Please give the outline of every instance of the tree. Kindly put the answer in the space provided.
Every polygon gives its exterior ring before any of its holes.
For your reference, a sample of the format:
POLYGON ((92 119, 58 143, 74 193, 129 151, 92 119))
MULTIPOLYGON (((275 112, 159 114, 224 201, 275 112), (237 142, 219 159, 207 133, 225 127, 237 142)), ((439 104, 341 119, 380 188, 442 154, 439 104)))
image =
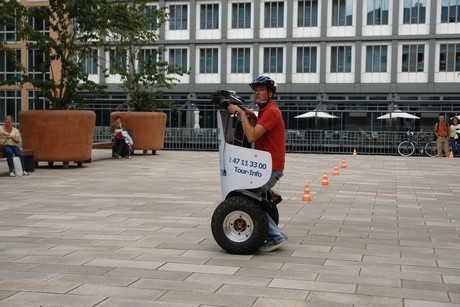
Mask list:
MULTIPOLYGON (((24 68, 21 64, 20 60, 17 56, 17 51, 9 47, 7 40, 8 40, 8 33, 0 39, 0 49, 2 60, 6 65, 4 68, 6 72, 19 72, 16 74, 9 75, 4 78, 2 74, 0 78, 0 85, 16 85, 21 83, 21 74, 24 70, 24 68)), ((10 1, 0 0, 0 25, 15 38, 18 30, 18 25, 20 25, 21 7, 16 1, 10 1)))
POLYGON ((27 43, 28 52, 33 52, 34 63, 29 62, 28 73, 23 76, 22 82, 27 82, 40 90, 40 94, 50 103, 50 108, 62 110, 77 108, 85 99, 77 92, 85 91, 92 95, 99 95, 104 93, 105 86, 94 82, 88 79, 88 74, 84 72, 83 65, 85 59, 92 56, 92 52, 104 43, 103 37, 107 29, 107 11, 110 6, 110 1, 102 0, 49 0, 49 6, 22 8, 23 16, 23 22, 21 32, 23 40, 27 43))
POLYGON ((164 95, 162 89, 172 89, 177 81, 177 77, 189 72, 182 68, 171 66, 164 58, 165 49, 155 43, 159 40, 158 29, 167 21, 168 15, 165 8, 157 8, 148 4, 147 0, 135 0, 133 1, 113 1, 111 16, 125 16, 110 22, 110 32, 108 33, 106 50, 108 50, 111 58, 109 73, 120 75, 122 82, 122 89, 128 93, 129 105, 136 111, 153 111, 160 107, 176 108, 172 103, 157 100, 164 95))
POLYGON ((18 20, 10 17, 14 11, 18 13, 22 22, 18 28, 19 36, 26 42, 29 54, 29 59, 33 59, 33 63, 29 61, 27 71, 22 68, 5 42, 0 42, 0 49, 8 51, 9 57, 16 67, 24 72, 21 77, 10 82, 29 83, 40 91, 40 95, 47 101, 52 109, 64 110, 79 107, 85 99, 81 92, 94 96, 105 94, 106 85, 99 84, 90 80, 84 66, 85 62, 90 59, 106 73, 105 64, 97 53, 100 50, 108 51, 111 56, 109 73, 120 74, 123 83, 121 87, 129 94, 130 105, 136 110, 152 111, 159 105, 157 98, 162 96, 162 88, 171 89, 177 79, 171 76, 183 74, 184 70, 180 68, 170 67, 163 57, 164 50, 159 46, 154 46, 159 37, 157 29, 168 19, 164 8, 158 8, 148 5, 149 0, 49 0, 49 6, 34 6, 26 8, 16 1, 0 0, 1 23, 12 25, 18 20))

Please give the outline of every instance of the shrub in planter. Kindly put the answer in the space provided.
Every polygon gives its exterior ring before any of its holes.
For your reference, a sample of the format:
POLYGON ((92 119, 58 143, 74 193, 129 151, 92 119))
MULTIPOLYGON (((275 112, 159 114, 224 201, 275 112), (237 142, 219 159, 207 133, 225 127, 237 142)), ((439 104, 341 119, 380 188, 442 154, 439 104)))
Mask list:
POLYGON ((85 161, 91 158, 92 147, 96 118, 94 111, 62 110, 25 110, 20 112, 19 116, 19 120, 23 144, 23 148, 34 150, 36 163, 43 161, 51 165, 55 162, 62 162, 65 169, 68 168, 70 162, 75 161, 79 167, 85 161))
POLYGON ((113 112, 111 115, 111 122, 114 122, 116 116, 121 116, 125 129, 133 131, 133 143, 134 141, 133 150, 142 150, 146 155, 148 150, 152 150, 152 154, 155 154, 157 150, 163 149, 164 145, 164 137, 167 117, 165 113, 159 112, 113 112))

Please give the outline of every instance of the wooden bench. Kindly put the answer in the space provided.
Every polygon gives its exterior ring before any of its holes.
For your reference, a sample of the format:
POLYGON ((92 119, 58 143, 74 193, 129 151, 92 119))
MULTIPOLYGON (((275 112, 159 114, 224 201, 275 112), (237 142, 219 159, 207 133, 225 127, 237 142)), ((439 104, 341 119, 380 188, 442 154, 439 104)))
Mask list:
MULTIPOLYGON (((34 151, 32 150, 22 149, 22 152, 24 156, 24 164, 25 171, 30 172, 34 172, 35 170, 35 158, 34 151)), ((5 153, 3 150, 3 146, 1 145, 0 145, 0 158, 6 158, 6 154, 5 153)))
MULTIPOLYGON (((99 142, 93 143, 92 148, 95 149, 113 149, 113 151, 116 144, 116 142, 114 141, 107 141, 103 142, 99 142)), ((132 130, 127 130, 127 131, 131 138, 133 138, 133 134, 134 134, 132 130)), ((112 153, 113 155, 113 152, 112 153)))
POLYGON ((115 145, 116 143, 112 141, 107 141, 109 142, 101 142, 93 143, 92 148, 95 149, 112 149, 115 145))

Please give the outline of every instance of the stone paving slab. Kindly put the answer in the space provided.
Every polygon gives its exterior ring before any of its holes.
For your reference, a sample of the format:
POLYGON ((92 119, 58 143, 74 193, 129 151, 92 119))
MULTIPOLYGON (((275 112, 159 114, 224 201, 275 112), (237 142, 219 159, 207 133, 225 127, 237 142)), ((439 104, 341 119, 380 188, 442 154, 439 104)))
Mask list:
POLYGON ((285 174, 276 188, 283 197, 283 203, 279 205, 280 225, 289 236, 289 241, 279 250, 266 254, 232 255, 221 250, 214 240, 210 228, 211 216, 220 199, 219 161, 217 152, 160 151, 155 155, 136 155, 131 159, 110 159, 110 150, 94 150, 91 164, 64 169, 58 164, 51 168, 43 164, 27 177, 9 178, 5 165, 0 165, 0 306, 323 306, 368 306, 443 307, 460 306, 460 159, 418 157, 347 155, 287 154, 285 174), (305 203, 302 198, 307 183, 313 200, 305 203), (329 187, 321 184, 324 171, 328 174, 329 187), (339 176, 331 176, 335 165, 339 165, 339 176), (340 168, 343 159, 348 168, 340 168))

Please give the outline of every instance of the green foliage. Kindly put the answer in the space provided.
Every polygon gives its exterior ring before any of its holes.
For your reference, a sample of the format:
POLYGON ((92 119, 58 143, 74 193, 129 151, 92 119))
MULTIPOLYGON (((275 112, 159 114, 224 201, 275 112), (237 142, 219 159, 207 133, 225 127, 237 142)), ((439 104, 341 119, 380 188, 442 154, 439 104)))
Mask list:
POLYGON ((34 50, 40 59, 28 67, 28 74, 24 75, 23 82, 27 82, 40 90, 40 94, 49 102, 52 109, 66 109, 77 108, 84 102, 84 98, 77 93, 81 91, 86 91, 92 96, 97 96, 104 93, 105 86, 94 82, 88 79, 88 74, 83 71, 82 63, 92 50, 102 44, 101 32, 92 29, 106 29, 104 21, 99 18, 100 11, 110 4, 104 0, 87 0, 83 1, 73 0, 49 0, 49 6, 41 6, 24 9, 24 19, 28 21, 23 24, 21 31, 22 37, 26 42, 29 50, 34 50))
POLYGON ((127 60, 123 62, 111 60, 109 73, 120 74, 122 81, 121 88, 129 94, 131 107, 137 110, 152 111, 161 106, 173 107, 172 103, 156 101, 163 95, 162 88, 172 89, 177 79, 173 75, 182 75, 185 71, 179 68, 170 67, 163 57, 164 50, 159 46, 152 47, 147 53, 144 46, 153 46, 159 38, 157 29, 163 25, 168 18, 164 8, 153 9, 148 0, 49 0, 49 6, 35 6, 26 8, 16 1, 0 0, 0 24, 17 27, 19 37, 26 42, 28 50, 34 52, 34 63, 29 63, 26 71, 15 57, 14 50, 10 50, 6 42, 0 41, 0 49, 8 52, 7 56, 22 74, 21 78, 8 81, 14 83, 30 83, 40 91, 40 95, 46 99, 52 109, 66 109, 77 108, 84 103, 84 97, 78 94, 82 92, 94 97, 105 94, 106 86, 91 81, 83 67, 86 58, 93 58, 101 69, 105 70, 99 58, 94 59, 93 51, 99 49, 120 55, 127 60), (13 12, 22 17, 23 23, 18 23, 13 12))
POLYGON ((157 30, 165 23, 168 17, 164 8, 153 9, 147 5, 148 1, 142 0, 134 1, 117 1, 112 7, 112 15, 122 16, 126 18, 119 18, 110 25, 111 34, 108 40, 112 43, 105 48, 125 57, 127 61, 111 61, 110 73, 121 75, 122 87, 129 95, 129 105, 136 111, 154 111, 161 107, 176 109, 173 103, 157 100, 163 96, 163 89, 172 89, 179 80, 174 76, 181 76, 188 71, 178 67, 171 66, 164 58, 164 49, 157 45, 146 50, 144 46, 152 46, 159 38, 157 30))
MULTIPOLYGON (((21 83, 21 74, 24 70, 24 69, 16 55, 16 50, 9 47, 7 42, 3 40, 0 40, 0 50, 4 55, 6 59, 6 71, 11 72, 16 71, 19 73, 10 79, 0 79, 0 85, 15 85, 21 83)), ((0 0, 0 25, 3 25, 7 30, 13 32, 20 25, 21 7, 16 1, 10 1, 0 0)))

